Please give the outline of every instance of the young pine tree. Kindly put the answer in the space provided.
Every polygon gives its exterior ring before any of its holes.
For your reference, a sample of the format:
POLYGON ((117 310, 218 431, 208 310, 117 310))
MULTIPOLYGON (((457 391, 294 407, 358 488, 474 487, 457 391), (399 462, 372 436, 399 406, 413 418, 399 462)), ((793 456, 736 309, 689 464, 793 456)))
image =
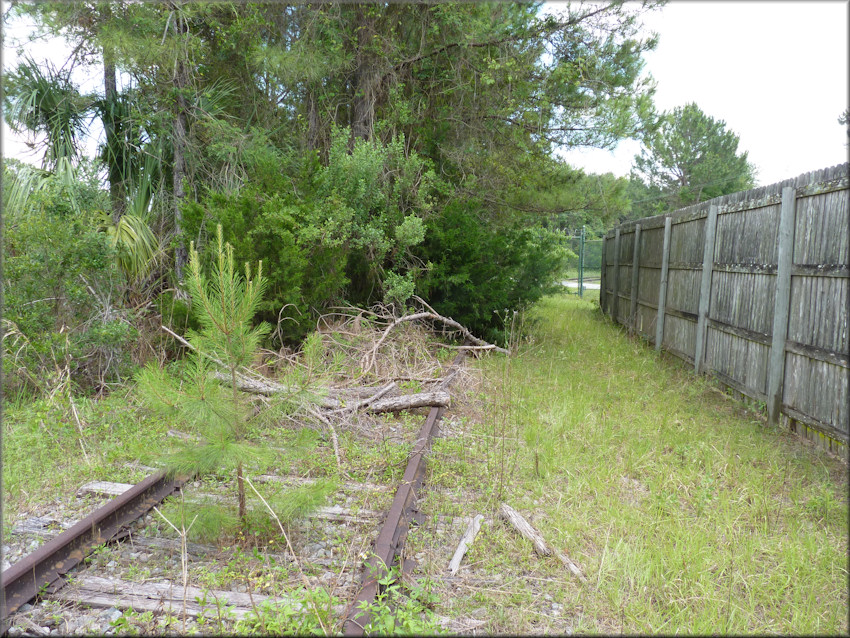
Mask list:
POLYGON ((270 330, 268 324, 251 325, 265 288, 261 261, 253 278, 246 263, 244 278, 234 269, 233 247, 223 243, 221 225, 217 230, 217 251, 211 279, 207 281, 202 272, 199 256, 193 244, 190 250, 187 286, 192 298, 193 309, 201 327, 200 332, 187 334, 193 348, 183 381, 174 379, 154 363, 148 365, 138 376, 138 389, 144 401, 150 408, 171 419, 199 437, 165 459, 168 470, 174 474, 202 475, 212 472, 235 472, 239 519, 244 529, 247 518, 243 465, 247 460, 270 461, 274 453, 266 447, 246 441, 247 426, 252 416, 251 406, 237 387, 238 370, 251 363, 262 339, 270 330), (228 384, 220 383, 221 372, 227 376, 228 384))

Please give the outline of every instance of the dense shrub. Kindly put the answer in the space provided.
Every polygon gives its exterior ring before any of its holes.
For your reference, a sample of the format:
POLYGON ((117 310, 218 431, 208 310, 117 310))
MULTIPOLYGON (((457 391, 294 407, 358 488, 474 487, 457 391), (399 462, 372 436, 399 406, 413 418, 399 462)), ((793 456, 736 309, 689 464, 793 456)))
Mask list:
POLYGON ((423 160, 414 153, 405 153, 403 138, 385 145, 361 140, 348 150, 349 131, 337 130, 324 167, 309 156, 304 160, 297 179, 275 180, 260 166, 262 179, 249 183, 236 194, 213 193, 200 203, 187 205, 185 216, 188 237, 196 239, 202 250, 217 224, 223 225, 225 241, 234 246, 235 256, 240 263, 262 261, 269 287, 258 317, 276 326, 283 317, 295 320, 280 323, 280 333, 289 338, 300 338, 314 326, 311 313, 344 301, 363 306, 384 300, 404 303, 414 291, 415 263, 410 250, 425 239, 424 217, 430 214, 438 182, 423 160))
POLYGON ((6 393, 25 388, 47 390, 62 379, 70 380, 81 390, 97 390, 126 376, 132 364, 128 345, 137 335, 121 305, 122 277, 116 267, 113 251, 109 246, 106 235, 98 230, 106 197, 91 176, 72 185, 49 182, 27 200, 22 209, 4 211, 4 263, 3 282, 4 304, 4 384, 6 393), (75 188, 74 198, 83 212, 74 211, 67 188, 75 188))
POLYGON ((518 223, 498 229, 482 223, 474 205, 455 201, 438 214, 428 219, 425 241, 414 253, 428 265, 427 272, 418 284, 418 290, 438 311, 455 319, 470 329, 494 340, 503 339, 503 318, 506 311, 520 310, 557 288, 557 281, 569 254, 557 233, 533 226, 524 226, 518 223))

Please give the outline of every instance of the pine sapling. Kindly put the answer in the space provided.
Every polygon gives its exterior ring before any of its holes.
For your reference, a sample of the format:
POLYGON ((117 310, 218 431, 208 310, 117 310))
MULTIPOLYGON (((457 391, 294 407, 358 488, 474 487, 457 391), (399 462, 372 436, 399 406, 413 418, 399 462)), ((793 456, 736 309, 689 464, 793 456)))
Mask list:
POLYGON ((235 471, 237 490, 239 519, 244 527, 247 520, 243 466, 244 461, 270 459, 273 454, 267 447, 251 445, 246 439, 247 425, 251 417, 251 406, 237 388, 238 369, 251 363, 258 350, 261 340, 270 330, 267 324, 251 325, 265 288, 261 262, 254 277, 246 263, 244 279, 235 270, 232 246, 223 242, 221 225, 217 231, 217 250, 211 278, 207 280, 202 272, 200 258, 193 244, 190 249, 188 274, 186 283, 200 327, 200 332, 191 332, 186 336, 193 348, 185 380, 180 384, 154 363, 149 364, 139 376, 139 389, 145 402, 154 409, 200 435, 200 440, 187 442, 181 450, 165 459, 170 473, 197 475, 217 471, 235 471), (223 368, 230 381, 229 387, 223 386, 213 375, 212 366, 223 368))

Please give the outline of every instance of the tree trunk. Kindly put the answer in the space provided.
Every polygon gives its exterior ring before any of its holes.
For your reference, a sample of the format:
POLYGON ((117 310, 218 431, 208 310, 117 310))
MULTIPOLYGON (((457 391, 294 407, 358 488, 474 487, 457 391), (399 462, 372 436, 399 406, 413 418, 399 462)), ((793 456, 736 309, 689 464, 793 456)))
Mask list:
MULTIPOLYGON (((175 114, 173 129, 173 207, 174 226, 177 239, 175 258, 175 271, 178 283, 183 281, 183 270, 188 258, 188 254, 182 234, 182 204, 185 196, 184 187, 184 180, 186 176, 185 151, 186 147, 187 119, 188 108, 184 92, 188 83, 186 62, 181 58, 176 62, 173 83, 177 94, 175 114)), ((180 33, 184 31, 182 19, 178 16, 174 19, 180 24, 180 33)))
POLYGON ((315 87, 311 86, 307 90, 307 96, 306 96, 308 116, 307 147, 309 151, 315 151, 319 146, 319 130, 318 107, 316 96, 316 91, 315 87))
POLYGON ((247 512, 242 462, 240 461, 237 466, 237 481, 238 503, 238 516, 243 529, 246 529, 247 521, 247 512))
POLYGON ((378 8, 370 6, 358 5, 356 11, 357 50, 355 55, 356 65, 354 76, 352 115, 351 121, 352 143, 359 138, 368 140, 372 138, 374 126, 374 113, 377 90, 380 81, 375 54, 372 49, 374 36, 376 35, 376 17, 369 14, 378 8))
MULTIPOLYGON (((119 222, 126 210, 123 183, 123 177, 119 160, 114 154, 119 146, 115 129, 115 113, 113 109, 117 96, 117 90, 116 69, 114 59, 114 51, 111 44, 104 44, 103 48, 105 112, 103 118, 103 124, 106 140, 106 145, 112 155, 108 156, 108 175, 112 218, 114 225, 119 222)), ((105 20, 111 18, 111 11, 107 5, 105 20)))

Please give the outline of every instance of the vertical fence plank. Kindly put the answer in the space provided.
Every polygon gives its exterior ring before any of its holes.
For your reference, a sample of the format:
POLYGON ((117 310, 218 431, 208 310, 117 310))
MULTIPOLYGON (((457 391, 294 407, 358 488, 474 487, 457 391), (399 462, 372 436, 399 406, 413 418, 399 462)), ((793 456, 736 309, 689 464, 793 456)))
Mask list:
POLYGON ((660 351, 663 343, 664 329, 664 323, 666 303, 669 261, 670 243, 672 222, 672 218, 668 216, 665 219, 662 254, 662 260, 656 326, 656 338, 655 349, 660 351))
POLYGON ((619 301, 619 273, 620 251, 620 240, 621 234, 619 228, 615 229, 614 250, 614 259, 613 263, 614 267, 612 296, 611 311, 610 315, 615 322, 617 322, 619 301))
POLYGON ((641 228, 640 224, 636 224, 633 238, 633 258, 631 278, 631 294, 629 316, 629 331, 631 335, 637 330, 636 322, 637 308, 637 296, 639 283, 640 241, 641 228))
POLYGON ((785 357, 785 349, 789 316, 791 289, 791 272, 793 265, 794 234, 796 218, 796 189, 792 187, 784 187, 782 193, 778 238, 777 267, 771 349, 769 355, 767 403, 769 421, 774 424, 778 422, 781 407, 785 357))
POLYGON ((705 222, 704 245, 704 252, 700 290, 698 319, 695 342, 694 369, 696 373, 700 373, 703 361, 706 336, 706 320, 709 312, 712 272, 714 259, 716 230, 718 209, 718 205, 711 205, 705 222))
POLYGON ((603 236, 602 243, 601 271, 600 276, 600 308, 604 316, 607 308, 606 303, 606 287, 607 255, 607 236, 603 236))

